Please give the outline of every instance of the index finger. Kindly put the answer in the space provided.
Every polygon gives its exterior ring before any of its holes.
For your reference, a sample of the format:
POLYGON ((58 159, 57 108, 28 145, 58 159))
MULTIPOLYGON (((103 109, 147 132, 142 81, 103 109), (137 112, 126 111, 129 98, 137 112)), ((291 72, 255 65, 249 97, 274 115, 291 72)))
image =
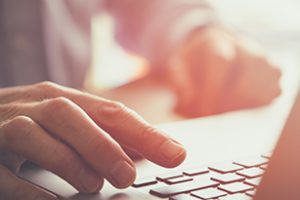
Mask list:
POLYGON ((147 159, 159 165, 166 167, 174 167, 182 163, 186 156, 186 152, 182 145, 172 139, 161 131, 155 128, 148 123, 140 116, 136 113, 122 104, 117 102, 111 101, 75 90, 61 87, 59 92, 55 94, 67 97, 83 109, 96 123, 99 126, 107 132, 119 143, 124 146, 131 148, 137 151, 147 159))
POLYGON ((116 102, 109 101, 102 106, 95 109, 87 108, 92 110, 87 111, 90 115, 96 122, 98 124, 110 133, 113 138, 123 145, 136 150, 149 160, 158 164, 165 167, 175 167, 181 163, 182 163, 186 156, 186 153, 182 145, 161 131, 155 128, 148 123, 140 116, 137 113, 121 104, 116 102))
POLYGON ((171 138, 161 131, 155 128, 148 123, 140 116, 135 112, 122 104, 117 102, 107 100, 90 95, 80 94, 76 94, 69 94, 69 98, 83 108, 94 121, 107 132, 117 141, 124 146, 134 149, 143 155, 147 159, 159 165, 166 167, 175 167, 181 163, 182 163, 186 156, 186 153, 182 145, 171 138))

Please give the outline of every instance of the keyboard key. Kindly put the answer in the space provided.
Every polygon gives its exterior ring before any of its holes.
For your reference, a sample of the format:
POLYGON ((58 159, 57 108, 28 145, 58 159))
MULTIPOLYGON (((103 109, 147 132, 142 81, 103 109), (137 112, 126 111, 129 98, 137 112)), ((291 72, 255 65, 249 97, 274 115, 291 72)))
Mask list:
POLYGON ((183 174, 179 172, 172 172, 174 173, 170 173, 162 174, 156 177, 157 180, 165 182, 166 180, 176 178, 183 177, 183 174))
POLYGON ((234 164, 239 165, 243 167, 249 168, 253 167, 257 167, 261 165, 267 164, 268 162, 268 160, 264 158, 260 157, 251 157, 253 158, 249 158, 233 162, 234 164))
POLYGON ((226 192, 219 190, 215 188, 207 188, 209 189, 205 189, 197 191, 192 192, 191 195, 202 199, 214 199, 219 197, 226 196, 227 194, 226 192))
POLYGON ((229 174, 219 174, 213 175, 211 179, 215 181, 220 182, 222 184, 224 184, 236 182, 245 180, 245 177, 235 174, 231 173, 229 174))
POLYGON ((218 188, 221 190, 225 191, 231 194, 245 192, 253 189, 253 187, 240 182, 235 182, 237 183, 233 183, 219 186, 218 188))
POLYGON ((254 178, 262 176, 264 174, 264 170, 263 170, 259 168, 247 168, 249 169, 245 169, 237 172, 237 174, 243 176, 247 178, 254 178))
POLYGON ((179 194, 181 195, 177 195, 170 197, 170 200, 197 200, 199 199, 188 194, 179 194))
POLYGON ((250 190, 252 191, 247 191, 245 194, 251 197, 255 197, 254 196, 256 192, 256 190, 250 190))
POLYGON ((257 178, 244 180, 246 181, 243 183, 245 183, 252 186, 257 187, 259 186, 261 179, 261 177, 257 178))
POLYGON ((157 180, 153 177, 146 177, 144 178, 138 178, 134 183, 132 186, 136 188, 141 187, 142 187, 155 184, 157 183, 157 180))
POLYGON ((186 182, 191 181, 194 179, 190 177, 182 176, 184 177, 173 178, 165 180, 165 183, 170 184, 176 184, 186 182))
POLYGON ((183 174, 188 176, 192 176, 201 175, 209 172, 208 168, 206 167, 201 167, 197 168, 184 170, 183 174))
POLYGON ((228 195, 224 197, 220 197, 219 200, 250 200, 252 199, 247 196, 243 194, 234 194, 232 195, 228 195))
POLYGON ((222 173, 230 173, 235 172, 239 170, 243 169, 243 167, 236 165, 233 164, 229 162, 227 163, 223 163, 211 165, 209 168, 210 169, 217 172, 222 173))
POLYGON ((211 187, 215 187, 219 185, 220 184, 216 182, 211 180, 208 178, 204 178, 200 179, 196 179, 193 181, 188 182, 174 185, 169 185, 163 186, 156 188, 150 190, 150 194, 163 198, 169 197, 175 195, 189 192, 202 189, 211 187))

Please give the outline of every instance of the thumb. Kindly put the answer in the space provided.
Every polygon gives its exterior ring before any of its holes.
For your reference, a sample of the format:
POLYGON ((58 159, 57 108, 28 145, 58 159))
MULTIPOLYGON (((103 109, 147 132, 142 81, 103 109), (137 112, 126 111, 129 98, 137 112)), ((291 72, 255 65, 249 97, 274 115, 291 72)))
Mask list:
POLYGON ((58 200, 58 199, 55 195, 48 192, 21 179, 17 177, 10 171, 1 165, 0 166, 0 174, 1 180, 6 180, 4 181, 0 181, 0 199, 8 199, 21 200, 25 199, 38 200, 58 200))

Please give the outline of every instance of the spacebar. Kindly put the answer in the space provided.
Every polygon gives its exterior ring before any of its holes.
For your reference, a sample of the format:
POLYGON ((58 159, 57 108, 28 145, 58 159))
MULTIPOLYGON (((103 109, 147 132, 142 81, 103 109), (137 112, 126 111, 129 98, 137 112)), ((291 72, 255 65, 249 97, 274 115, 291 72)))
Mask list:
POLYGON ((159 197, 164 198, 179 194, 189 192, 196 190, 202 189, 210 187, 215 187, 219 185, 220 184, 216 182, 209 179, 203 179, 199 180, 195 180, 191 182, 184 183, 175 185, 168 185, 156 188, 150 190, 150 194, 152 194, 159 197))

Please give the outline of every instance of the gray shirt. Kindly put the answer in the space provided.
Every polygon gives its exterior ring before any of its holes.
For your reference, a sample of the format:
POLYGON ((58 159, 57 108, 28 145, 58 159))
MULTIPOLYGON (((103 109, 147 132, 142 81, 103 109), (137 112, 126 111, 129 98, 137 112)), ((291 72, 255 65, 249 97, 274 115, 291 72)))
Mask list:
POLYGON ((21 1, 15 0, 1 0, 0 3, 0 86, 3 87, 24 84, 28 84, 45 80, 49 80, 48 72, 47 70, 44 43, 42 21, 41 15, 42 15, 40 7, 42 3, 38 0, 21 1))

